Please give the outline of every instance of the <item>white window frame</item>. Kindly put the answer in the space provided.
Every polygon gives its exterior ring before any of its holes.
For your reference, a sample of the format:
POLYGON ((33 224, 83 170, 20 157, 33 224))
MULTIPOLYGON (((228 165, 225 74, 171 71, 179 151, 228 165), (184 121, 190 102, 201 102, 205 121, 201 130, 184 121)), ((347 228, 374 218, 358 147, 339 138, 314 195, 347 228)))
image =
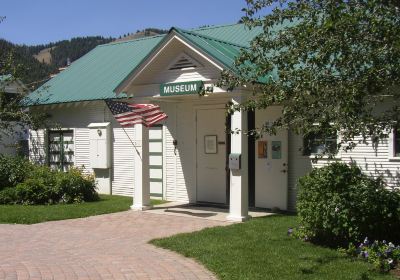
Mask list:
POLYGON ((388 157, 389 161, 400 161, 400 155, 397 155, 396 157, 395 150, 395 144, 396 146, 395 139, 395 133, 394 129, 389 133, 388 142, 388 157))
MULTIPOLYGON (((318 157, 318 160, 341 160, 342 154, 342 148, 337 148, 337 150, 336 154, 331 157, 328 155, 323 155, 322 157, 318 157)), ((302 156, 302 157, 307 158, 313 159, 317 156, 320 156, 320 154, 314 153, 310 153, 310 155, 308 155, 304 154, 304 148, 305 142, 304 144, 305 139, 305 135, 302 135, 302 150, 300 151, 302 156)), ((337 131, 336 136, 336 144, 339 145, 341 141, 341 136, 340 131, 337 131)), ((315 126, 320 125, 317 123, 312 124, 315 126)))

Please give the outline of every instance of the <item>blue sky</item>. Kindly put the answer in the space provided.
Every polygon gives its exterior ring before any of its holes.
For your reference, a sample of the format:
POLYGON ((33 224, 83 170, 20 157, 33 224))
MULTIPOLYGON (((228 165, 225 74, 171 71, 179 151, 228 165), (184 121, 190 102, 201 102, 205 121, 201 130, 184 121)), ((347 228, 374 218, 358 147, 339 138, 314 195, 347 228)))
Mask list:
POLYGON ((207 25, 212 25, 236 23, 244 13, 240 10, 246 5, 244 0, 139 0, 39 0, 5 0, 1 3, 0 16, 6 16, 5 20, 0 25, 0 37, 15 43, 31 45, 52 42, 79 36, 99 35, 115 37, 127 33, 131 33, 149 27, 168 29, 172 26, 184 28, 192 28, 207 25))

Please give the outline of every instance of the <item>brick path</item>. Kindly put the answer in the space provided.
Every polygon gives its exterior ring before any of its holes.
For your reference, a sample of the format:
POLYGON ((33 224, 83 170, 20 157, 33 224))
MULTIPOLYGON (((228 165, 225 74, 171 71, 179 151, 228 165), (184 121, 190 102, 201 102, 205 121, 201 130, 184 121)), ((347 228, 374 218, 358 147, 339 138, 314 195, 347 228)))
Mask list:
POLYGON ((127 211, 123 212, 80 219, 51 222, 32 225, 16 225, 0 224, 0 279, 34 280, 39 279, 165 279, 215 279, 212 273, 196 262, 169 251, 158 248, 146 243, 150 239, 172 235, 181 232, 189 232, 212 226, 223 225, 223 222, 214 221, 196 218, 161 215, 142 212, 127 211))

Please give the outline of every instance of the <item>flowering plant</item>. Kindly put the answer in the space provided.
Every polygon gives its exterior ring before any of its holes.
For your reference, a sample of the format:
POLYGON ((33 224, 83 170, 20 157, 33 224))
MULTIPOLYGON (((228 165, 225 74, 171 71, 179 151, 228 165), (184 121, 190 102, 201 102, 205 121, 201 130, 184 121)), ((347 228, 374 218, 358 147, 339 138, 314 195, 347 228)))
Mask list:
POLYGON ((400 246, 397 246, 390 242, 382 241, 378 241, 370 242, 367 237, 365 240, 357 246, 351 243, 346 251, 346 252, 351 255, 365 260, 373 264, 376 269, 382 272, 387 272, 395 267, 400 261, 400 246))

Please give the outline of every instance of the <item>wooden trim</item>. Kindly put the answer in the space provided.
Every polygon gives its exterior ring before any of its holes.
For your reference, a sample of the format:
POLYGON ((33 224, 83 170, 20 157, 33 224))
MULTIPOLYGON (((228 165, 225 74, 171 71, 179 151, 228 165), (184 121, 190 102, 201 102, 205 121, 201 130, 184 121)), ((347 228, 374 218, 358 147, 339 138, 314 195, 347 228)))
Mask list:
POLYGON ((161 152, 149 152, 149 156, 161 156, 164 154, 161 152))

